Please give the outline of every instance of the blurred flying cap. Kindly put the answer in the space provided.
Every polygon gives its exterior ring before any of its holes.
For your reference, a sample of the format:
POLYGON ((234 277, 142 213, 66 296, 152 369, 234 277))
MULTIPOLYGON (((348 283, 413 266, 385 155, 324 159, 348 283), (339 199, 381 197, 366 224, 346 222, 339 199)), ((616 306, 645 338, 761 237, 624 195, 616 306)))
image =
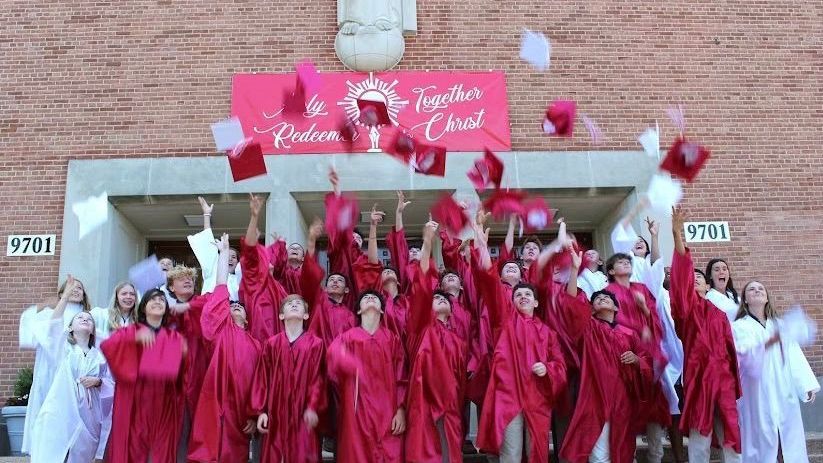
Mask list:
POLYGON ((304 114, 306 110, 306 95, 305 90, 302 86, 298 84, 293 91, 285 90, 283 92, 283 114, 285 118, 292 119, 304 117, 304 114))
POLYGON ((544 133, 554 136, 569 137, 573 136, 574 123, 576 112, 576 102, 568 100, 557 100, 548 107, 542 125, 544 133))
POLYGON ((780 326, 779 328, 781 340, 797 342, 801 346, 807 346, 814 343, 817 331, 817 325, 815 321, 807 316, 802 307, 795 305, 788 310, 780 319, 780 326))
POLYGON ((133 283, 140 294, 145 294, 147 291, 160 286, 166 282, 165 274, 160 268, 156 254, 151 256, 137 263, 128 270, 129 280, 133 283))
POLYGON ((672 122, 679 131, 680 135, 684 134, 686 126, 685 117, 685 105, 681 104, 677 104, 667 108, 666 113, 672 122))
POLYGON ((303 88, 304 94, 309 95, 314 95, 320 90, 322 83, 320 75, 311 61, 305 60, 296 64, 297 81, 299 86, 303 88))
POLYGON ((524 212, 523 202, 525 198, 524 194, 517 190, 495 190, 493 194, 483 202, 483 208, 487 211, 491 212, 495 220, 502 220, 507 219, 509 215, 514 214, 522 216, 524 212))
POLYGON ((235 116, 215 123, 211 124, 211 129, 217 150, 224 152, 230 150, 243 141, 245 137, 243 131, 239 118, 235 116))
POLYGON ((523 222, 525 231, 528 233, 545 229, 552 223, 553 217, 553 212, 542 197, 534 197, 526 199, 523 203, 523 222))
POLYGON ((681 182, 666 175, 657 174, 653 176, 648 187, 647 192, 649 207, 654 212, 659 215, 665 215, 671 213, 672 207, 678 204, 682 198, 683 192, 681 182))
POLYGON ((417 142, 406 132, 399 127, 395 129, 393 137, 389 144, 385 149, 386 153, 399 160, 405 164, 409 164, 417 149, 417 142))
POLYGON ((77 216, 79 224, 79 234, 78 238, 82 239, 91 232, 99 227, 107 221, 108 217, 108 200, 107 193, 103 192, 100 196, 91 196, 83 201, 72 204, 72 212, 77 216))
POLYGON ((391 123, 386 105, 383 101, 377 101, 362 99, 358 99, 357 103, 360 114, 358 121, 362 124, 368 127, 383 125, 387 125, 391 123))
POLYGON ((344 146, 347 152, 351 152, 353 149, 354 141, 358 134, 357 128, 355 124, 348 117, 344 117, 341 121, 338 128, 341 138, 341 142, 344 146))
POLYGON ((659 132, 659 125, 656 123, 654 127, 649 127, 637 137, 638 142, 639 142, 648 156, 659 159, 660 155, 659 132))
POLYGON ((228 155, 229 163, 234 182, 236 182, 261 175, 267 175, 267 170, 265 164, 261 146, 258 142, 253 142, 251 138, 247 138, 240 144, 235 147, 228 155))
POLYGON ((327 209, 326 214, 327 219, 325 227, 339 231, 345 231, 353 229, 360 215, 358 203, 356 197, 348 193, 344 193, 339 196, 332 194, 327 195, 325 204, 327 209))
POLYGON ((710 156, 709 150, 695 143, 690 142, 679 136, 674 143, 669 149, 666 156, 661 163, 660 168, 691 183, 706 163, 710 156))
POLYGON ((544 71, 549 68, 551 47, 549 40, 541 33, 524 29, 521 39, 520 58, 530 64, 539 71, 544 71))
POLYGON ((458 236, 468 223, 468 217, 463 209, 454 199, 451 194, 444 193, 432 207, 431 212, 433 219, 436 221, 450 233, 454 236, 458 236))
POLYGON ((591 138, 593 145, 598 145, 602 142, 603 138, 602 131, 593 119, 582 113, 581 119, 589 134, 591 138))
POLYGON ((500 159, 486 147, 483 158, 475 160, 473 167, 467 172, 467 176, 478 191, 483 192, 488 187, 493 185, 495 189, 499 189, 501 184, 504 170, 504 165, 500 159))
POLYGON ((418 143, 415 148, 415 154, 410 158, 410 163, 415 171, 422 174, 442 177, 445 176, 446 158, 446 149, 440 146, 418 143))

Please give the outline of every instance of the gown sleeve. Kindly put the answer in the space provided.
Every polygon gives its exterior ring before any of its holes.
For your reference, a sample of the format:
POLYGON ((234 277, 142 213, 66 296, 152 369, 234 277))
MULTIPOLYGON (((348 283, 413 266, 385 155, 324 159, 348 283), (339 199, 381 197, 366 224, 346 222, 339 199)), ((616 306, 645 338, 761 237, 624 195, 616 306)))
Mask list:
POLYGON ((214 245, 215 239, 211 228, 207 228, 194 235, 189 235, 187 238, 191 248, 201 268, 203 279, 202 293, 210 292, 214 288, 215 284, 218 255, 217 247, 214 245))
POLYGON ((228 289, 226 285, 222 284, 214 288, 214 292, 208 296, 207 300, 202 310, 200 321, 202 328, 203 337, 210 342, 215 342, 219 334, 225 328, 228 323, 232 323, 228 289))

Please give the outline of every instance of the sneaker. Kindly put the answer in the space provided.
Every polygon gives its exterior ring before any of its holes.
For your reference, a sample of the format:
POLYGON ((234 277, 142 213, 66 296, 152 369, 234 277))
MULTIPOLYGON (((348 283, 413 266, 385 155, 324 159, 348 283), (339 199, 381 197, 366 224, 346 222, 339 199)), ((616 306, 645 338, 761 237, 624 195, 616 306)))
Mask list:
POLYGON ((336 452, 336 442, 334 438, 328 438, 328 437, 323 439, 322 448, 323 451, 328 453, 335 454, 336 452))
POLYGON ((471 440, 466 439, 463 443, 462 448, 462 452, 464 455, 468 455, 477 454, 478 452, 471 440))

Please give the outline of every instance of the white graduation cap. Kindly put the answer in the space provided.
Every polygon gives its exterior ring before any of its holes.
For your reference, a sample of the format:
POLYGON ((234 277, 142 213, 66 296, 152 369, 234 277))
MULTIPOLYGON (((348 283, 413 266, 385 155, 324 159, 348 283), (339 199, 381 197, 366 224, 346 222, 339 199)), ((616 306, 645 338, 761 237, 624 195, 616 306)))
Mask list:
POLYGON ((245 139, 242 127, 238 117, 234 117, 211 124, 211 127, 216 147, 218 151, 226 151, 234 149, 240 143, 245 139))
POLYGON ((817 330, 817 325, 815 321, 809 318, 800 306, 795 305, 781 317, 780 328, 780 333, 781 339, 797 342, 801 346, 806 346, 810 345, 814 342, 817 330))
POLYGON ((656 213, 660 215, 670 214, 673 206, 679 203, 683 195, 682 185, 678 180, 673 179, 666 175, 657 174, 652 179, 648 187, 647 192, 649 203, 649 208, 656 213))
POLYGON ((72 204, 72 211, 78 217, 79 225, 79 239, 83 239, 88 234, 106 222, 108 218, 108 197, 105 191, 99 196, 91 196, 84 201, 79 202, 72 204))
POLYGON ((659 159, 660 158, 659 135, 659 126, 656 122, 655 127, 648 127, 644 132, 637 136, 637 140, 641 145, 648 156, 659 159))
POLYGON ((541 33, 524 29, 523 34, 521 39, 520 58, 529 63, 540 71, 545 71, 549 67, 551 48, 549 40, 541 33))
POLYGON ((129 280, 134 284, 136 288, 141 294, 145 294, 147 291, 162 285, 166 280, 164 273, 160 268, 156 255, 152 255, 131 267, 128 272, 129 280))

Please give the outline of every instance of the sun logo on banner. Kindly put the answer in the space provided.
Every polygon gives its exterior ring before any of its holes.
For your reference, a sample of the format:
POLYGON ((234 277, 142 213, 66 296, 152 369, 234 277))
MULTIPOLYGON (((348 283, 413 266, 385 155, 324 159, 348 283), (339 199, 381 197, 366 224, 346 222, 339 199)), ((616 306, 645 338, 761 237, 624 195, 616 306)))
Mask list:
MULTIPOLYGON (((348 93, 342 100, 337 103, 345 111, 347 119, 357 123, 360 116, 360 111, 357 101, 362 100, 381 102, 385 104, 392 125, 398 125, 397 116, 402 108, 409 104, 408 100, 401 99, 395 89, 398 83, 397 79, 390 83, 385 82, 370 73, 367 79, 357 83, 347 80, 348 93)), ((379 128, 375 126, 370 128, 369 136, 371 143, 371 147, 367 152, 381 152, 379 145, 379 139, 380 135, 379 128)))

